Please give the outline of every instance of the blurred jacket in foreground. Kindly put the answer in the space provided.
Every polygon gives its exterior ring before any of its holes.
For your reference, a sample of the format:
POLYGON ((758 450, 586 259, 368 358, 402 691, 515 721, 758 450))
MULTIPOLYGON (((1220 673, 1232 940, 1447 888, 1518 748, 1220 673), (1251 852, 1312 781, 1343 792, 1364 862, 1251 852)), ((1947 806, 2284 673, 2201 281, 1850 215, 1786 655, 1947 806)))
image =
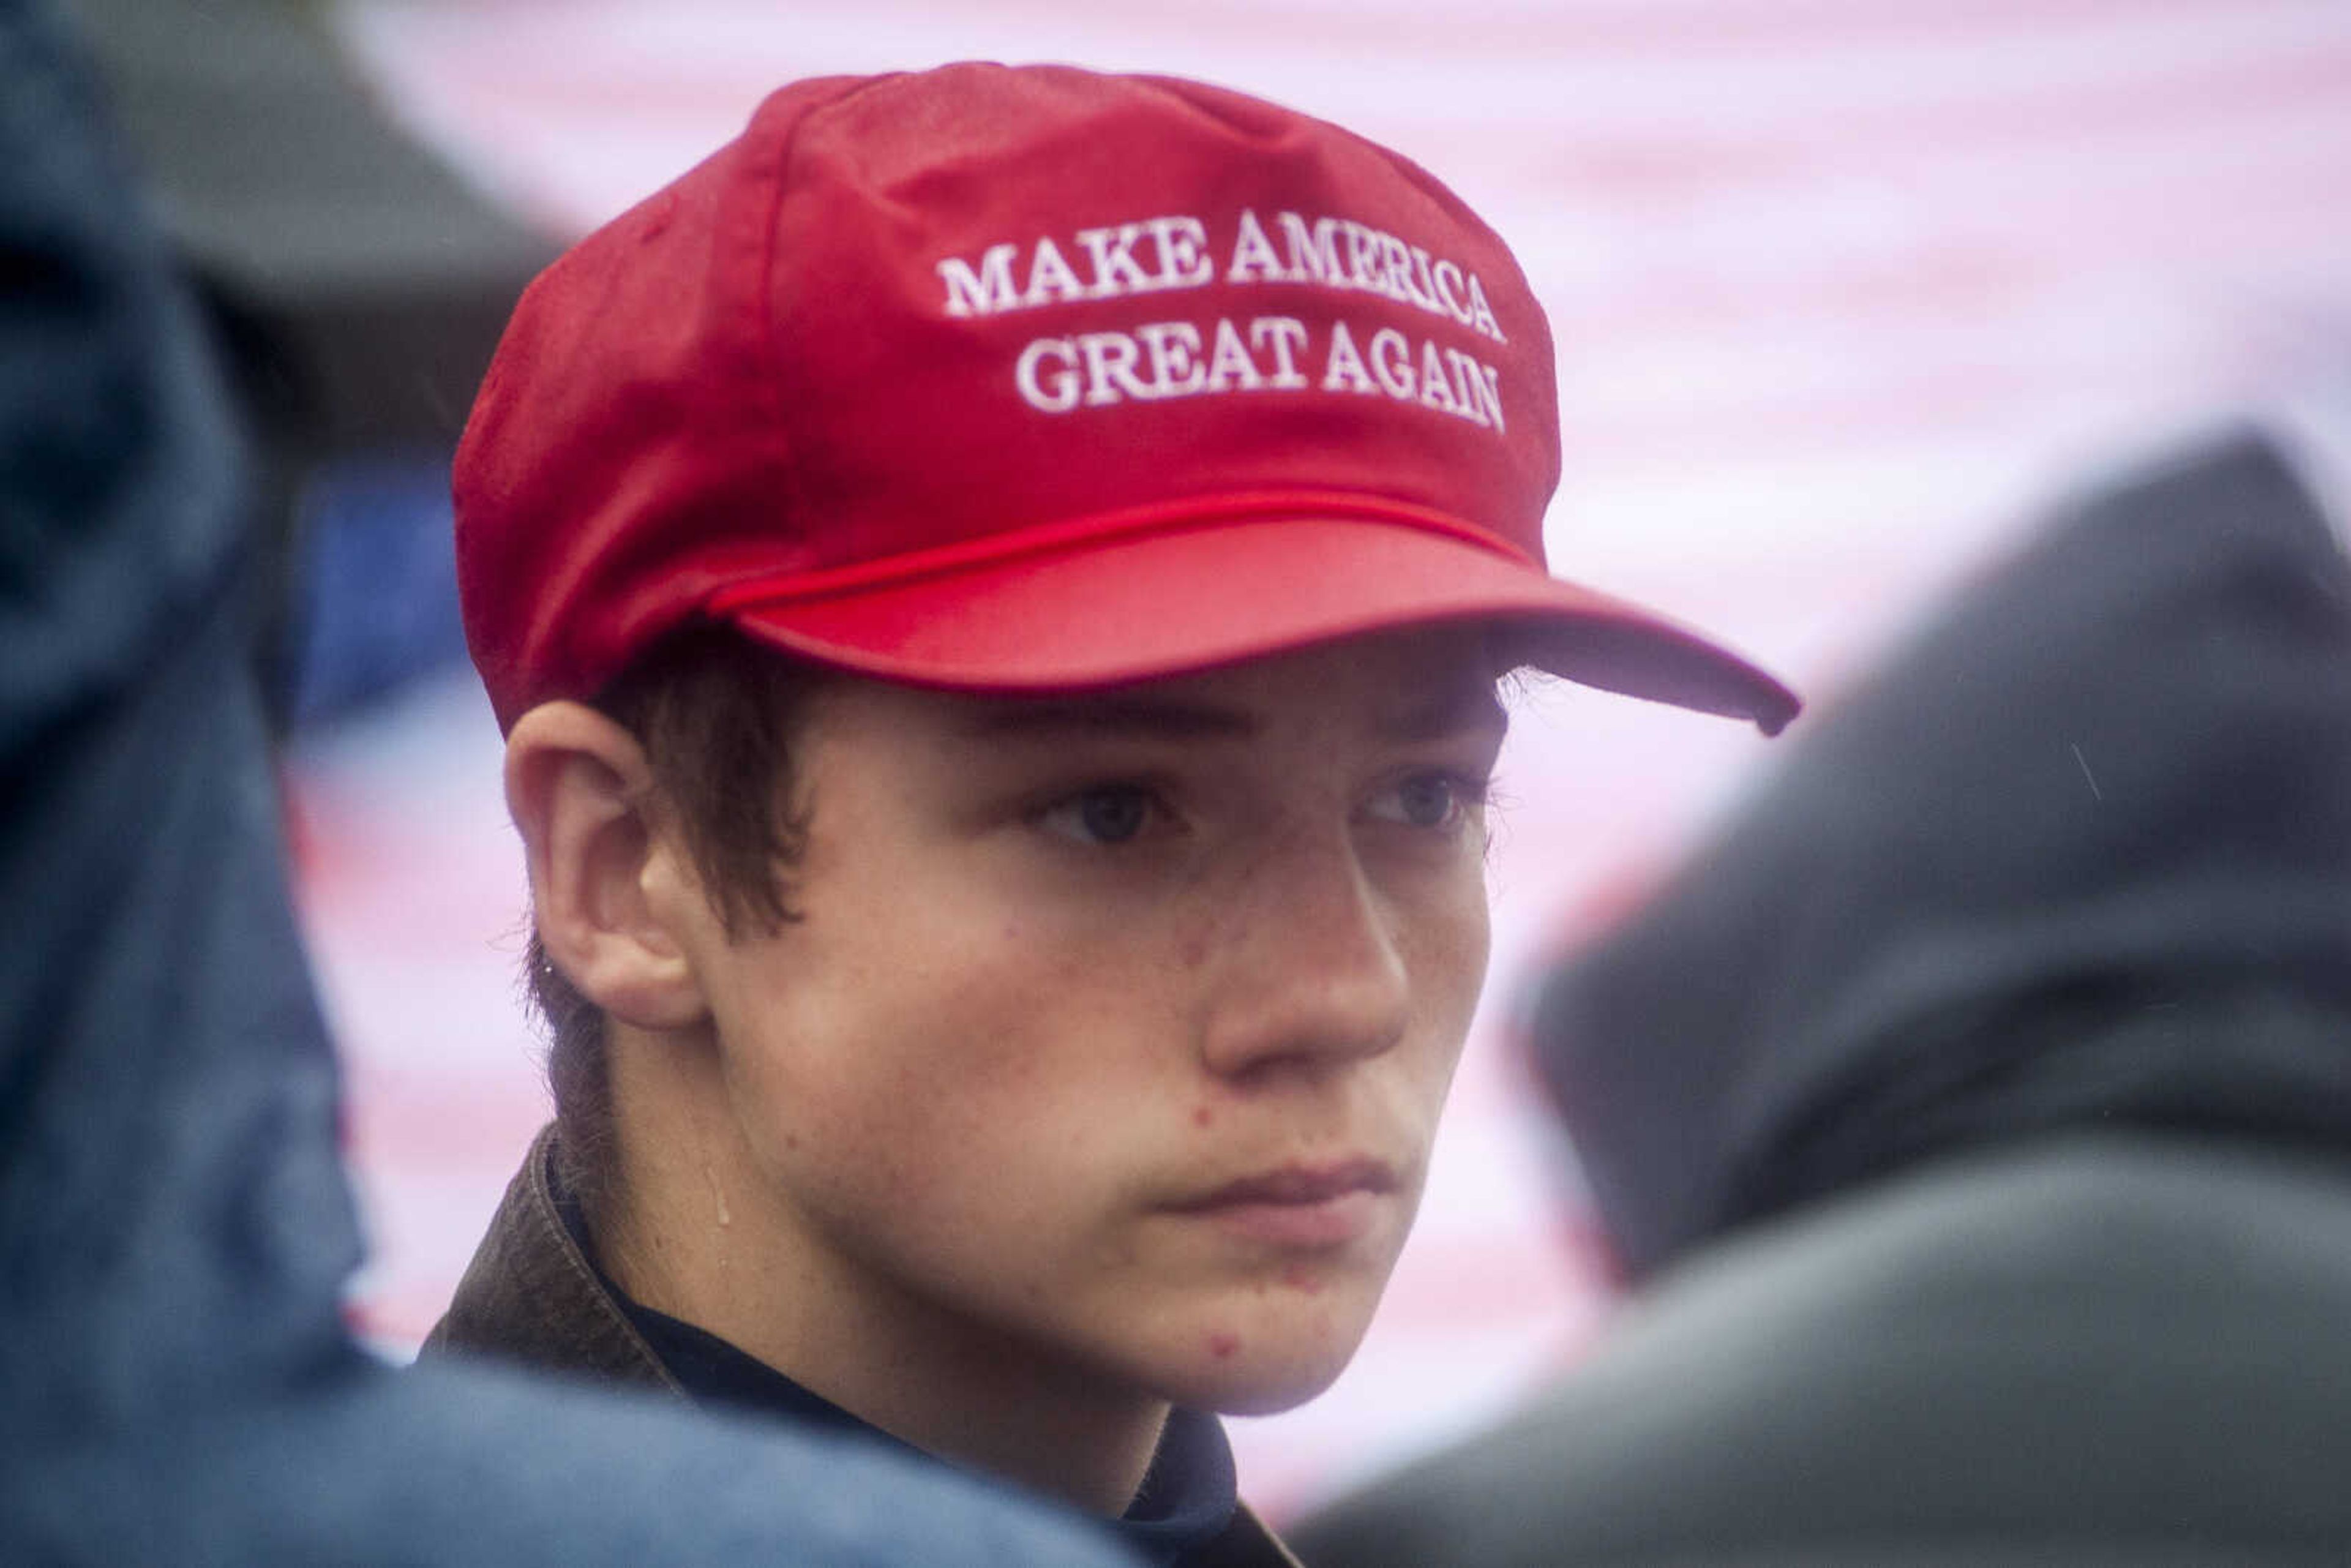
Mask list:
POLYGON ((1552 979, 1536 1020, 1540 1061, 1635 1293, 1585 1364, 1509 1425, 1394 1479, 1292 1532, 1316 1568, 1394 1564, 2235 1564, 2351 1562, 2351 566, 2278 453, 2249 433, 2179 457, 2075 507, 1805 735, 1772 784, 1629 926, 1552 979))
POLYGON ((362 1353, 342 1325, 339 1295, 360 1248, 336 1142, 336 1078, 286 900, 242 580, 245 494, 216 377, 95 129, 88 90, 33 5, 0 0, 0 899, 8 935, 0 946, 0 1563, 268 1564, 1050 1563, 1078 1568, 1123 1560, 1090 1529, 887 1453, 478 1370, 397 1373, 362 1353))

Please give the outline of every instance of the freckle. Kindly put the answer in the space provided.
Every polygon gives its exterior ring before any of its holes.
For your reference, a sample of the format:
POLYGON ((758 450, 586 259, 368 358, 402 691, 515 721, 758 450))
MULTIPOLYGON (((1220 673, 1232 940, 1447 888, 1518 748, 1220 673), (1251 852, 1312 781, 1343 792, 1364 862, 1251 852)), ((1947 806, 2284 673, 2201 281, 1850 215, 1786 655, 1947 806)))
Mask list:
POLYGON ((1196 1126, 1205 1128, 1210 1126, 1214 1120, 1214 1110, 1206 1104, 1196 1107, 1192 1114, 1192 1121, 1196 1126))
POLYGON ((1237 1354, 1239 1347, 1239 1341, 1237 1334, 1220 1332, 1211 1335, 1209 1341, 1209 1348, 1214 1355, 1220 1359, 1229 1359, 1237 1354))

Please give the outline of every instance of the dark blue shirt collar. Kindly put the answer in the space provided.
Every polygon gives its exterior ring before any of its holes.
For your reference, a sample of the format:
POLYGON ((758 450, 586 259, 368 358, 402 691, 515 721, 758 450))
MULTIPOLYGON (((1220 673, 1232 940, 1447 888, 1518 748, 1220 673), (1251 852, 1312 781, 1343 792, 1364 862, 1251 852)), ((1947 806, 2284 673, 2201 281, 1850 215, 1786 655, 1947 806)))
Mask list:
MULTIPOLYGON (((601 1269, 579 1205, 558 1185, 554 1194, 559 1213, 597 1272, 600 1281, 677 1382, 692 1398, 843 1432, 862 1432, 911 1452, 915 1449, 802 1386, 776 1369, 709 1332, 637 1302, 601 1269)), ((1230 1445, 1219 1421, 1212 1414, 1179 1408, 1172 1410, 1142 1487, 1125 1512, 1110 1525, 1115 1534, 1154 1568, 1179 1568, 1226 1530, 1238 1508, 1237 1479, 1230 1445)))

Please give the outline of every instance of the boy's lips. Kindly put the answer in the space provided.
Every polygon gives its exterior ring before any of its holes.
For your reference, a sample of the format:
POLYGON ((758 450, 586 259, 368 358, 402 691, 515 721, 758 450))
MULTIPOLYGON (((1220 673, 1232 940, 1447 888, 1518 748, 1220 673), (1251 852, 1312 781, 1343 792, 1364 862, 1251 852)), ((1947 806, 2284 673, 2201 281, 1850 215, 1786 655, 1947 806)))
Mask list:
POLYGON ((1169 1206, 1175 1213, 1208 1220, 1222 1228, 1259 1241, 1282 1247, 1323 1248, 1341 1246, 1361 1238, 1375 1221, 1381 1200, 1396 1191, 1398 1182, 1392 1166, 1366 1156, 1321 1164, 1287 1166, 1246 1176, 1169 1206))

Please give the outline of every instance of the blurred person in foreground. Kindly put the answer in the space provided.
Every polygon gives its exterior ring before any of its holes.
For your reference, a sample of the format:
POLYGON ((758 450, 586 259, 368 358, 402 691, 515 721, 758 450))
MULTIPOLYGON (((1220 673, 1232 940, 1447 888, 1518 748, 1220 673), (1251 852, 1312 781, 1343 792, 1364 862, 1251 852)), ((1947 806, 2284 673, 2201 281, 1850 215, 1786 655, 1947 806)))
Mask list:
POLYGON ((0 0, 0 896, 8 938, 0 947, 0 1562, 10 1564, 522 1565, 1030 1563, 1102 1568, 1127 1559, 1096 1531, 873 1447, 729 1422, 484 1367, 397 1374, 355 1344, 342 1320, 342 1287, 360 1258, 355 1214, 338 1154, 337 1080, 287 904, 254 654, 264 610, 251 591, 250 499, 225 391, 169 264, 140 220, 84 75, 39 7, 0 0))
POLYGON ((1496 684, 1521 666, 1780 727, 1795 701, 1763 673, 1650 613, 1547 575, 1541 523, 1559 470, 1555 376, 1546 320, 1503 242, 1426 172, 1336 127, 1238 93, 1173 78, 973 64, 787 87, 711 158, 569 251, 526 293, 477 401, 456 465, 457 546, 471 646, 507 739, 505 784, 529 862, 538 998, 551 1024, 557 1122, 530 1151, 430 1347, 503 1354, 823 1429, 871 1432, 1096 1513, 1156 1563, 1279 1563, 1288 1558, 1238 1496, 1221 1413, 1284 1409, 1325 1387, 1353 1354, 1404 1239, 1487 962, 1485 794, 1504 722, 1496 684))
POLYGON ((1583 1364, 1507 1424, 1337 1505, 1294 1533, 1316 1568, 1417 1564, 2339 1563, 2350 1559, 2351 1318, 2351 576, 2341 540, 2277 445, 2248 430, 2138 472, 2069 511, 1815 724, 1764 791, 1631 923, 1552 977, 1535 1012, 1534 1049, 1633 1294, 1583 1364))

